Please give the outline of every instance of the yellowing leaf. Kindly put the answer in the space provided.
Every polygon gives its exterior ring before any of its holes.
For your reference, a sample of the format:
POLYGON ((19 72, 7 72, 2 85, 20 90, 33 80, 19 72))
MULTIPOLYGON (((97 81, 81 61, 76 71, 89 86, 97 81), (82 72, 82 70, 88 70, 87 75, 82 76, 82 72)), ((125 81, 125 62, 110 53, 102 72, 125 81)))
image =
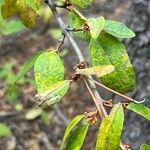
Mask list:
POLYGON ((117 150, 119 149, 121 133, 122 131, 124 119, 123 109, 121 104, 120 103, 116 105, 115 106, 110 113, 109 116, 103 119, 99 129, 99 131, 96 144, 96 150, 117 150))
POLYGON ((20 13, 20 17, 22 22, 26 27, 31 28, 35 26, 37 19, 38 15, 31 9, 27 7, 25 8, 21 11, 20 11, 19 15, 20 13))
POLYGON ((132 103, 130 103, 127 108, 130 110, 131 110, 140 115, 144 117, 149 120, 150 120, 150 108, 147 107, 142 104, 132 103))
POLYGON ((16 14, 18 10, 16 6, 16 4, 17 0, 5 0, 5 2, 3 6, 1 7, 2 15, 3 18, 6 19, 16 14))
POLYGON ((97 18, 91 18, 87 20, 87 23, 90 28, 90 31, 91 35, 94 39, 98 38, 98 37, 100 33, 103 29, 105 24, 105 20, 104 17, 99 17, 97 18))
POLYGON ((99 38, 97 39, 91 39, 90 44, 89 51, 90 49, 90 56, 91 62, 93 66, 112 65, 115 67, 115 71, 107 75, 100 77, 100 79, 104 85, 108 86, 108 87, 113 89, 121 93, 126 93, 133 90, 135 86, 135 76, 133 68, 130 62, 130 60, 126 51, 126 49, 122 43, 119 40, 107 33, 105 33, 101 32, 99 38))
POLYGON ((40 55, 36 60, 34 67, 34 71, 35 79, 37 87, 38 93, 42 93, 49 89, 50 86, 64 80, 64 67, 62 62, 59 56, 53 51, 49 52, 46 52, 40 55))
POLYGON ((76 72, 78 74, 82 74, 87 75, 94 74, 98 76, 99 77, 106 75, 114 71, 115 70, 114 66, 110 65, 106 65, 104 66, 97 66, 89 68, 83 69, 77 69, 76 72))

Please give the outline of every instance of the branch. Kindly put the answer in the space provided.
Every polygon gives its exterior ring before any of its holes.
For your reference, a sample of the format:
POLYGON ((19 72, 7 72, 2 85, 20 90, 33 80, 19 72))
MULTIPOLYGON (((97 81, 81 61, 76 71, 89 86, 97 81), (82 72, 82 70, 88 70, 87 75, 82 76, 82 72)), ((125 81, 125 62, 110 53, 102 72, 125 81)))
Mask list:
POLYGON ((105 89, 119 96, 124 99, 128 100, 128 101, 140 104, 141 103, 145 102, 145 99, 141 101, 137 101, 131 98, 116 91, 110 88, 109 88, 102 84, 98 82, 93 79, 88 77, 89 76, 85 76, 88 78, 96 84, 105 89))
MULTIPOLYGON (((58 13, 56 8, 53 2, 54 1, 49 0, 45 0, 45 3, 49 6, 53 13, 59 25, 61 30, 62 30, 62 33, 66 35, 66 36, 74 49, 78 57, 80 62, 86 61, 85 60, 82 53, 80 49, 72 37, 67 29, 67 27, 63 21, 58 13)), ((90 80, 88 78, 88 81, 92 90, 93 93, 99 103, 101 111, 106 118, 107 114, 107 113, 102 103, 102 99, 97 91, 95 84, 90 80)), ((88 77, 91 78, 91 76, 88 77)))

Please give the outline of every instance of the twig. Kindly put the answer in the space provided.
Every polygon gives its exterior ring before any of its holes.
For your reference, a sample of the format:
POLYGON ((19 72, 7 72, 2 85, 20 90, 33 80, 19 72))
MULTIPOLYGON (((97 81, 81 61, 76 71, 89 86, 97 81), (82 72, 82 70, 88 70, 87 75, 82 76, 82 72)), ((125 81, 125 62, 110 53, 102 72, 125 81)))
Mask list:
POLYGON ((93 79, 88 77, 89 76, 85 76, 88 78, 96 84, 109 91, 123 98, 124 99, 125 99, 131 102, 137 103, 141 103, 145 102, 145 99, 141 101, 137 101, 131 98, 116 91, 110 88, 109 88, 102 84, 98 82, 93 79))
POLYGON ((105 117, 101 110, 98 102, 96 98, 90 88, 86 80, 84 80, 85 84, 93 99, 99 113, 101 118, 105 117))
POLYGON ((62 37, 59 41, 60 43, 56 49, 56 52, 58 52, 60 48, 61 48, 64 43, 66 36, 65 34, 62 34, 62 37))

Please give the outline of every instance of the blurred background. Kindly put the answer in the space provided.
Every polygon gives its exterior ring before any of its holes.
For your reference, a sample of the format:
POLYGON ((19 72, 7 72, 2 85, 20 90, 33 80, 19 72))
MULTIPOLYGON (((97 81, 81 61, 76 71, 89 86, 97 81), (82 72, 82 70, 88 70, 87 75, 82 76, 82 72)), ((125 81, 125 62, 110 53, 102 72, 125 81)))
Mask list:
MULTIPOLYGON (((22 79, 21 79, 13 90, 5 86, 14 80, 15 76, 19 69, 36 51, 43 50, 53 47, 56 48, 58 44, 58 40, 61 36, 61 33, 49 9, 45 5, 46 9, 41 9, 41 13, 42 17, 39 18, 36 26, 32 30, 26 29, 22 26, 18 24, 10 22, 6 25, 4 23, 5 28, 1 28, 2 23, 0 18, 0 97, 0 150, 58 150, 64 131, 69 120, 75 115, 90 111, 95 109, 93 102, 83 83, 80 81, 77 83, 72 84, 69 92, 60 103, 46 112, 42 112, 39 110, 34 110, 32 106, 34 105, 33 98, 36 92, 33 75, 33 71, 31 71, 22 79)), ((150 106, 150 0, 95 0, 94 5, 88 10, 81 11, 86 16, 103 16, 107 18, 123 22, 136 33, 136 37, 132 39, 123 41, 127 48, 129 56, 136 72, 137 86, 134 92, 127 94, 137 100, 141 100, 146 99, 146 105, 150 106)), ((126 110, 125 114, 126 116, 124 130, 122 136, 123 143, 130 145, 133 150, 139 150, 140 145, 145 143, 150 145, 150 122, 141 117, 136 114, 126 110)), ((66 69, 66 75, 69 80, 73 76, 73 67, 78 61, 76 56, 67 40, 66 41, 61 52, 61 56, 64 62, 66 69)), ((98 126, 92 126, 89 132, 82 150, 90 150, 94 149, 95 142, 93 139, 97 136, 98 126)), ((87 60, 88 60, 87 43, 76 39, 77 42, 87 60)), ((106 91, 99 90, 103 98, 108 99, 113 97, 114 101, 119 99, 106 91)), ((66 13, 60 11, 64 20, 66 20, 66 13)))

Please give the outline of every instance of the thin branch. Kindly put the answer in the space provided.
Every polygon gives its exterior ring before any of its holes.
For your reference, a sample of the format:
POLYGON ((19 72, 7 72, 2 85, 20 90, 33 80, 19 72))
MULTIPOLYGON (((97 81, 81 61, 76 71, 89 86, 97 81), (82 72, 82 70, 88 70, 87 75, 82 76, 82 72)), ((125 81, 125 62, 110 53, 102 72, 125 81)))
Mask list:
POLYGON ((110 88, 109 88, 102 84, 98 82, 93 79, 88 77, 87 75, 86 77, 96 84, 105 89, 121 97, 122 98, 127 100, 131 102, 137 103, 141 103, 145 102, 145 99, 141 101, 137 101, 131 98, 116 91, 110 88))
POLYGON ((58 52, 60 48, 61 48, 64 43, 66 36, 65 34, 62 34, 62 38, 58 41, 60 42, 57 48, 56 47, 56 52, 58 52))
POLYGON ((84 80, 86 86, 88 90, 91 95, 96 106, 98 111, 101 118, 105 117, 100 108, 100 106, 95 96, 89 86, 86 80, 84 80))

